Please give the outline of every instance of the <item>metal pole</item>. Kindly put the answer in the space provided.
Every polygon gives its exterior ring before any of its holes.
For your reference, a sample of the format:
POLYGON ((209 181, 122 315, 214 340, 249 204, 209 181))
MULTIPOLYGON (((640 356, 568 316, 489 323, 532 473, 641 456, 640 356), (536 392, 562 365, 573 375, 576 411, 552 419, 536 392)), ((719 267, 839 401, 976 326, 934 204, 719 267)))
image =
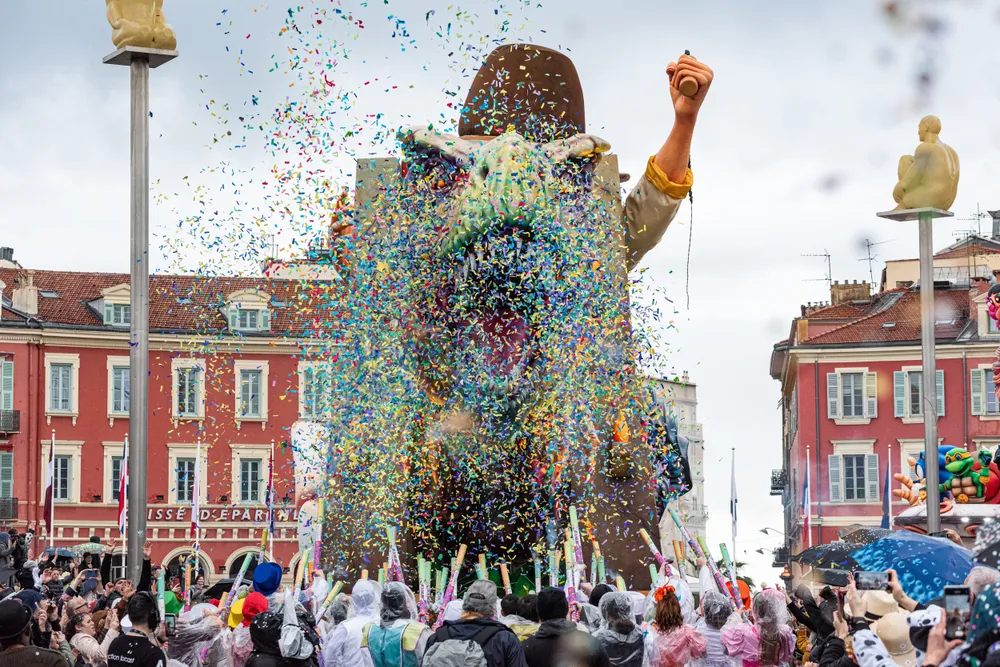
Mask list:
POLYGON ((127 553, 128 578, 137 585, 141 574, 142 554, 146 530, 148 415, 148 302, 149 278, 148 246, 149 180, 148 129, 149 97, 149 62, 147 58, 133 57, 130 63, 131 149, 130 224, 131 248, 131 308, 130 347, 129 474, 127 529, 129 534, 127 553))
POLYGON ((923 416, 925 432, 926 487, 927 531, 933 533, 940 530, 940 504, 937 423, 935 332, 932 219, 931 212, 920 212, 919 219, 920 280, 921 310, 922 381, 923 395, 923 416))

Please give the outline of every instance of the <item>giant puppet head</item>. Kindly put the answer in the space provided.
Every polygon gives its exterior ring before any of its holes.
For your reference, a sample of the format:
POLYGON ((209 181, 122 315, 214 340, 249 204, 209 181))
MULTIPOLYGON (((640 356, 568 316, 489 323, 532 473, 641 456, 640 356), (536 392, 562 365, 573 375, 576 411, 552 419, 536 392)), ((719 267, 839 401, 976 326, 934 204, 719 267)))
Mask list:
POLYGON ((631 370, 636 348, 630 330, 628 290, 617 166, 606 141, 585 132, 582 89, 568 57, 540 46, 514 45, 494 50, 475 78, 455 136, 424 125, 399 132, 402 160, 359 160, 356 220, 358 245, 344 298, 349 326, 339 356, 348 358, 340 392, 346 395, 332 427, 331 480, 353 490, 341 494, 341 514, 364 517, 375 523, 403 516, 418 539, 448 533, 451 546, 460 541, 500 554, 513 543, 528 547, 543 534, 540 526, 560 513, 559 499, 571 494, 578 505, 613 499, 614 507, 603 514, 619 531, 656 526, 648 490, 653 484, 648 453, 642 457, 641 437, 612 439, 613 424, 623 413, 638 414, 631 370))

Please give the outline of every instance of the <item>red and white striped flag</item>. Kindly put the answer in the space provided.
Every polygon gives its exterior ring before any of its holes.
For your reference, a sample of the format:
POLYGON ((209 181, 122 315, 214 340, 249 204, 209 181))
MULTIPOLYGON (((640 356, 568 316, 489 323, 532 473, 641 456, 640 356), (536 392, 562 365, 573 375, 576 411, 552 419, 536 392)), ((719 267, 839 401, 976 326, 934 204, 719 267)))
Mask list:
POLYGON ((50 455, 48 465, 48 472, 46 478, 46 486, 44 496, 44 514, 43 518, 47 533, 51 545, 54 528, 53 511, 53 494, 54 472, 55 442, 55 429, 52 433, 50 447, 50 455))
POLYGON ((128 436, 126 435, 124 440, 122 457, 120 465, 119 478, 118 520, 120 534, 124 536, 127 528, 127 501, 129 476, 128 469, 128 436))

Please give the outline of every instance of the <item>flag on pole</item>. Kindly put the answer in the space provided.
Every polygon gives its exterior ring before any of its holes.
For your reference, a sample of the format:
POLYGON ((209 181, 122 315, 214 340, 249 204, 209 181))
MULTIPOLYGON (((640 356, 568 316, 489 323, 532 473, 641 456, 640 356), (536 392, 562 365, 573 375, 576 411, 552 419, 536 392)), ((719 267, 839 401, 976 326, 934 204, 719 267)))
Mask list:
POLYGON ((54 522, 53 492, 54 476, 55 436, 55 429, 52 433, 50 447, 50 453, 44 498, 44 517, 46 532, 49 537, 50 547, 53 542, 54 522))
POLYGON ((891 511, 890 496, 889 465, 887 464, 886 468, 884 485, 882 503, 882 517, 881 528, 888 529, 891 527, 891 511))
POLYGON ((735 546, 735 538, 737 534, 737 503, 738 503, 735 472, 735 450, 733 449, 731 476, 731 498, 730 505, 732 525, 732 535, 734 544, 735 546))
POLYGON ((119 470, 119 480, 118 519, 118 523, 121 535, 125 535, 127 526, 127 504, 128 482, 128 437, 126 434, 123 446, 123 452, 119 470))
POLYGON ((274 481, 273 474, 274 470, 273 459, 273 441, 268 464, 268 478, 266 496, 266 501, 268 521, 268 530, 272 540, 275 533, 274 510, 273 511, 274 495, 274 481))
POLYGON ((802 495, 801 506, 801 511, 803 516, 804 528, 804 533, 807 538, 807 546, 811 546, 811 535, 809 522, 810 520, 809 487, 809 466, 807 461, 805 468, 805 476, 802 495))
POLYGON ((197 544, 199 536, 199 499, 200 493, 199 489, 200 457, 201 443, 199 438, 197 442, 196 457, 194 464, 194 469, 192 487, 192 519, 190 531, 190 537, 197 544))

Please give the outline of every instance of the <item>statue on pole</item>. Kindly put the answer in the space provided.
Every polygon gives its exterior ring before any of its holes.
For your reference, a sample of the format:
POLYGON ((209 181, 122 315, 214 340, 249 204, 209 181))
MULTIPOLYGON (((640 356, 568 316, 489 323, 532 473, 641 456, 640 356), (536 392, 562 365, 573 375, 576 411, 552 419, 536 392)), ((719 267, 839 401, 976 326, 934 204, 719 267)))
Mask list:
POLYGON ((115 47, 119 49, 128 46, 148 48, 170 51, 175 50, 177 45, 176 36, 171 26, 167 24, 162 11, 163 0, 106 0, 107 16, 109 23, 113 29, 112 40, 115 47))
POLYGON ((936 116, 928 115, 921 120, 918 127, 919 144, 913 155, 905 155, 900 158, 898 169, 898 181, 893 192, 893 196, 898 205, 895 210, 906 210, 920 208, 934 208, 948 211, 956 198, 960 170, 959 159, 954 149, 940 141, 941 122, 936 116))

